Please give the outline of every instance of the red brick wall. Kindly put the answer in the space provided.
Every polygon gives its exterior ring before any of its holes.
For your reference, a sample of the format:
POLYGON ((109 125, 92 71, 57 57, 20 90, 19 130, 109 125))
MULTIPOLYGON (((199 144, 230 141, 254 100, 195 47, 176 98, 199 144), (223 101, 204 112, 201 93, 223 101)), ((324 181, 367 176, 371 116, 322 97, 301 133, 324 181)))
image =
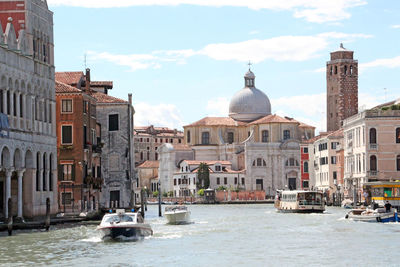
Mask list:
POLYGON ((21 28, 21 24, 25 24, 25 9, 24 2, 25 1, 22 0, 18 1, 4 1, 0 2, 0 21, 4 32, 9 19, 7 18, 12 17, 13 19, 13 25, 17 34, 17 38, 18 36, 18 32, 21 28))

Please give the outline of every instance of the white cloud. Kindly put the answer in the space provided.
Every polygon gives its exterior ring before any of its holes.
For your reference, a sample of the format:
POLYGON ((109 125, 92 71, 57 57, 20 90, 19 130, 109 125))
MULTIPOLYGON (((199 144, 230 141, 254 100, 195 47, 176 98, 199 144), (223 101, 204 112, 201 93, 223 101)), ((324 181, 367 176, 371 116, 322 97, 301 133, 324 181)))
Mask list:
POLYGON ((134 104, 135 111, 134 120, 135 126, 141 126, 152 125, 163 126, 175 129, 181 129, 184 124, 182 118, 180 110, 175 105, 171 104, 166 104, 152 105, 148 103, 142 102, 134 104))
POLYGON ((139 6, 151 6, 155 5, 160 6, 192 5, 214 7, 222 7, 226 6, 235 7, 243 7, 256 10, 265 9, 280 11, 281 10, 292 11, 295 18, 301 18, 311 22, 320 23, 337 21, 350 18, 351 16, 347 9, 367 4, 365 0, 285 0, 286 1, 278 0, 197 0, 111 0, 48 0, 49 5, 58 6, 72 6, 90 8, 105 8, 139 6))
POLYGON ((229 107, 230 99, 227 97, 220 97, 212 99, 211 99, 207 102, 206 111, 208 112, 207 115, 207 116, 214 117, 221 117, 219 116, 225 117, 228 115, 229 111, 229 107))
POLYGON ((400 25, 391 25, 391 28, 398 29, 400 28, 400 25))
POLYGON ((258 63, 266 60, 285 61, 303 61, 321 56, 320 52, 325 51, 333 40, 337 43, 337 39, 348 43, 358 38, 370 38, 372 35, 360 34, 351 34, 335 32, 326 32, 321 34, 305 36, 280 36, 262 40, 256 39, 233 43, 219 43, 206 45, 205 47, 196 51, 192 49, 176 50, 168 50, 154 51, 148 54, 133 54, 129 55, 113 54, 106 52, 100 52, 88 51, 89 60, 105 60, 115 64, 130 67, 131 71, 152 68, 154 69, 161 68, 163 62, 174 62, 178 64, 185 64, 187 59, 196 55, 202 55, 217 60, 232 60, 242 62, 246 62, 250 60, 255 63, 258 63))
POLYGON ((396 56, 398 57, 389 58, 377 59, 373 61, 365 63, 359 64, 359 71, 360 73, 370 68, 379 67, 391 68, 395 68, 400 67, 400 56, 396 56))

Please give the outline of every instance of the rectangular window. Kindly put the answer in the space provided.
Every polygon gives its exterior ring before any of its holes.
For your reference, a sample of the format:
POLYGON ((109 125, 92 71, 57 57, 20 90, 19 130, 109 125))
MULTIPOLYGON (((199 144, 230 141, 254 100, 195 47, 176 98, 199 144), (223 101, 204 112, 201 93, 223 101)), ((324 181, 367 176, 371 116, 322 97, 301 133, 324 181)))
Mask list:
POLYGON ((119 115, 117 114, 112 114, 110 115, 109 116, 109 131, 118 131, 119 129, 119 115))
POLYGON ((61 127, 62 133, 62 144, 72 144, 72 125, 62 125, 61 127))
POLYGON ((62 205, 71 205, 72 203, 72 193, 62 193, 62 205))
POLYGON ((215 166, 215 171, 221 171, 221 166, 217 165, 219 166, 215 166))
POLYGON ((331 164, 336 164, 336 156, 331 156, 331 164))
POLYGON ((72 99, 63 99, 61 100, 62 102, 62 113, 71 113, 73 112, 72 107, 72 99))
POLYGON ((84 113, 88 113, 88 102, 87 101, 83 101, 83 111, 84 113))
POLYGON ((242 185, 245 185, 245 179, 246 178, 242 177, 242 185))
POLYGON ((220 178, 218 176, 216 180, 217 185, 221 184, 220 183, 220 178))
POLYGON ((284 130, 283 133, 284 136, 283 137, 284 140, 286 140, 290 139, 290 131, 288 130, 284 130))
POLYGON ((306 147, 303 148, 303 153, 308 153, 308 148, 306 147))
POLYGON ((331 149, 336 149, 336 148, 338 144, 338 142, 332 142, 331 145, 331 149))
POLYGON ((227 185, 227 177, 224 177, 224 184, 227 185))
POLYGON ((234 179, 234 183, 235 185, 238 184, 238 178, 236 176, 234 179))
POLYGON ((208 145, 209 143, 209 132, 203 132, 202 135, 202 144, 204 145, 208 145))

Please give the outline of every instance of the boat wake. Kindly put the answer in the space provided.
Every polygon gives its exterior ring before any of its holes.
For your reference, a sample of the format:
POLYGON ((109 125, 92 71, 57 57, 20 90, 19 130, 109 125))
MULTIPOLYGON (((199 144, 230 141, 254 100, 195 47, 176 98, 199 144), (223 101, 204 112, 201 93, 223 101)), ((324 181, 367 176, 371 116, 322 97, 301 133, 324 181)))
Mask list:
POLYGON ((93 243, 97 243, 102 242, 102 240, 100 236, 95 236, 87 238, 81 240, 81 241, 86 242, 93 243))

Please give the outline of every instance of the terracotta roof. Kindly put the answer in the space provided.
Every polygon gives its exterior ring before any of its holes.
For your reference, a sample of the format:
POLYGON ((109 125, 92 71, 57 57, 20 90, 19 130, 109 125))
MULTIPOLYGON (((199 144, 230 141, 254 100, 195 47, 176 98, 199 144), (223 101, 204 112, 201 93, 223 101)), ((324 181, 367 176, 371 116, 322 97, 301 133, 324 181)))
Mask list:
POLYGON ((199 165, 201 163, 206 163, 208 165, 213 165, 217 163, 220 163, 222 165, 231 165, 232 163, 228 161, 212 161, 202 160, 204 161, 200 160, 185 160, 185 162, 186 162, 190 165, 199 165))
POLYGON ((159 161, 146 161, 144 162, 136 168, 159 168, 159 161))
POLYGON ((339 130, 331 132, 331 133, 327 135, 327 137, 331 137, 338 138, 344 137, 344 131, 343 129, 339 129, 339 130))
POLYGON ((290 118, 284 118, 279 116, 275 114, 270 114, 272 115, 268 115, 250 123, 251 124, 255 124, 272 123, 300 123, 295 120, 290 118))
POLYGON ((113 88, 113 81, 91 81, 90 84, 91 86, 96 87, 100 87, 113 88))
POLYGON ((92 96, 99 102, 97 103, 121 103, 125 104, 129 102, 124 100, 102 93, 98 92, 97 92, 92 92, 92 96))
POLYGON ((83 72, 79 71, 77 72, 56 72, 55 75, 55 80, 69 85, 77 85, 81 79, 84 75, 83 72))
POLYGON ((185 126, 183 127, 198 126, 236 126, 247 125, 247 123, 233 120, 232 118, 228 117, 206 117, 202 119, 191 124, 185 126))
POLYGON ((330 133, 328 132, 321 132, 323 133, 319 133, 321 134, 319 135, 307 140, 303 140, 302 143, 309 144, 311 144, 320 139, 328 135, 330 133))
POLYGON ((58 81, 55 82, 55 87, 56 93, 79 93, 83 92, 81 90, 66 84, 58 81))
POLYGON ((245 169, 241 170, 237 170, 237 171, 227 168, 226 168, 224 172, 229 173, 244 173, 247 171, 245 169))

